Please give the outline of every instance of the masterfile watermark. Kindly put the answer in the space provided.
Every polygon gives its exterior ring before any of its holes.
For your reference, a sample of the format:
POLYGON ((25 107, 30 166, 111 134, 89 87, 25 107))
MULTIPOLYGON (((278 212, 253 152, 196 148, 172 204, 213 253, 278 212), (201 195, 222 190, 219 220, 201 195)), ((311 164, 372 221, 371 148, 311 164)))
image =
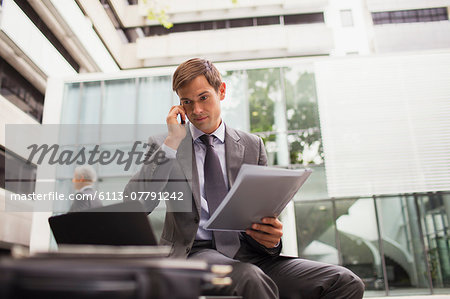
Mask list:
POLYGON ((167 149, 163 145, 167 132, 167 124, 151 125, 80 125, 24 125, 20 125, 6 125, 5 134, 5 186, 6 194, 5 211, 30 212, 34 211, 62 213, 75 210, 73 206, 88 207, 98 207, 126 201, 140 201, 149 211, 160 203, 166 206, 168 212, 187 212, 192 210, 192 140, 176 150, 167 149), (175 176, 168 175, 175 171, 175 176))
POLYGON ((32 162, 38 153, 37 165, 41 165, 48 154, 49 156, 47 164, 52 165, 57 164, 62 165, 69 165, 73 164, 82 165, 86 164, 91 165, 97 164, 106 165, 113 163, 117 163, 117 165, 124 165, 124 169, 125 171, 129 170, 133 162, 138 165, 155 163, 159 165, 168 162, 164 151, 157 151, 154 156, 145 155, 145 151, 136 149, 141 145, 144 150, 148 147, 148 152, 154 152, 159 147, 155 144, 143 143, 139 141, 135 141, 131 150, 127 152, 117 149, 113 151, 107 150, 99 150, 100 145, 95 145, 92 150, 87 150, 87 148, 83 146, 78 151, 70 150, 60 150, 60 145, 56 144, 51 145, 45 144, 40 145, 36 144, 33 144, 27 147, 30 151, 27 161, 28 163, 32 162))

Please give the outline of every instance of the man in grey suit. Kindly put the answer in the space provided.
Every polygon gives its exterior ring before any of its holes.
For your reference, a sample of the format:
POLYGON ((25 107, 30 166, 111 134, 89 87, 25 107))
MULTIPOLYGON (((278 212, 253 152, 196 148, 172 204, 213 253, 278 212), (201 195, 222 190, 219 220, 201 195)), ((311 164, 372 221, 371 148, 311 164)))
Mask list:
POLYGON ((77 212, 85 210, 90 208, 101 207, 102 205, 101 201, 96 198, 95 195, 96 191, 93 186, 97 180, 97 175, 95 171, 92 166, 89 165, 77 166, 74 171, 74 175, 72 180, 74 188, 77 191, 74 195, 74 201, 69 210, 69 212, 77 212))
MULTIPOLYGON (((280 256, 281 248, 282 224, 278 219, 271 217, 263 218, 260 223, 255 223, 245 233, 229 232, 211 232, 203 229, 202 225, 210 216, 233 183, 242 164, 267 165, 265 149, 261 139, 254 135, 233 129, 222 122, 220 102, 225 99, 226 86, 214 65, 206 60, 197 58, 186 61, 178 67, 173 76, 173 89, 180 97, 180 104, 171 108, 167 116, 168 133, 166 137, 155 138, 150 141, 156 145, 148 155, 153 158, 162 153, 168 159, 163 163, 152 163, 143 166, 127 185, 124 192, 124 198, 129 198, 133 192, 154 191, 159 192, 164 190, 170 193, 177 190, 171 182, 185 182, 188 190, 192 195, 192 209, 182 212, 167 211, 161 240, 162 244, 172 246, 172 256, 194 259, 202 259, 212 263, 230 264, 234 267, 231 276, 233 283, 229 286, 218 288, 216 292, 223 295, 239 295, 245 298, 304 298, 353 299, 362 298, 364 286, 361 280, 346 268, 295 258, 280 256), (190 125, 183 124, 187 117, 190 121, 190 125), (181 125, 177 119, 179 114, 181 118, 181 125)), ((157 201, 145 202, 149 213, 157 205, 157 201)))

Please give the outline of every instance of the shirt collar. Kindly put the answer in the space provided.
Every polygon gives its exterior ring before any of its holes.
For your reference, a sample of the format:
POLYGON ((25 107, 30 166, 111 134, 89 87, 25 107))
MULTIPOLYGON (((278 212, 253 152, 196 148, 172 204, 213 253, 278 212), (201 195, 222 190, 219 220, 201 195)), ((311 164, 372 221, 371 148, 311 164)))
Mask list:
MULTIPOLYGON (((220 126, 212 133, 208 135, 213 135, 217 138, 223 143, 225 138, 225 126, 223 121, 222 119, 220 126)), ((205 134, 205 133, 200 130, 193 125, 191 123, 190 128, 191 134, 194 141, 195 141, 201 136, 205 134)))

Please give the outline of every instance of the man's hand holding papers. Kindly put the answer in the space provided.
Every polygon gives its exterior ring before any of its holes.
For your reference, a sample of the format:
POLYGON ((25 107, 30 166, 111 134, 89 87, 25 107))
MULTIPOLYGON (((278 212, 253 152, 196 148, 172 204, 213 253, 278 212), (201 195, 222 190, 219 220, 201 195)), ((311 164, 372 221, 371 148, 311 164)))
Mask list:
POLYGON ((266 217, 261 220, 262 223, 252 223, 251 229, 247 229, 246 233, 259 243, 268 248, 273 248, 277 246, 280 242, 283 233, 282 231, 283 225, 277 218, 271 217, 266 217))
POLYGON ((242 165, 233 185, 222 202, 210 218, 204 225, 205 229, 210 230, 233 231, 240 231, 245 232, 259 243, 269 248, 274 247, 280 239, 282 234, 282 224, 276 218, 305 182, 311 173, 310 169, 293 170, 255 165, 249 165, 242 165))

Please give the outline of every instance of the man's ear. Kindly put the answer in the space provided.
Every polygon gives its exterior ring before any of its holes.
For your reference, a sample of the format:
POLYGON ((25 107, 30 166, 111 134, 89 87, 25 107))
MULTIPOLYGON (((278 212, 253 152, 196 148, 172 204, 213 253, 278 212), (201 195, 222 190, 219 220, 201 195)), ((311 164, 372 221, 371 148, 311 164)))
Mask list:
POLYGON ((225 82, 222 82, 219 88, 219 96, 221 101, 225 99, 226 90, 226 86, 225 82))

